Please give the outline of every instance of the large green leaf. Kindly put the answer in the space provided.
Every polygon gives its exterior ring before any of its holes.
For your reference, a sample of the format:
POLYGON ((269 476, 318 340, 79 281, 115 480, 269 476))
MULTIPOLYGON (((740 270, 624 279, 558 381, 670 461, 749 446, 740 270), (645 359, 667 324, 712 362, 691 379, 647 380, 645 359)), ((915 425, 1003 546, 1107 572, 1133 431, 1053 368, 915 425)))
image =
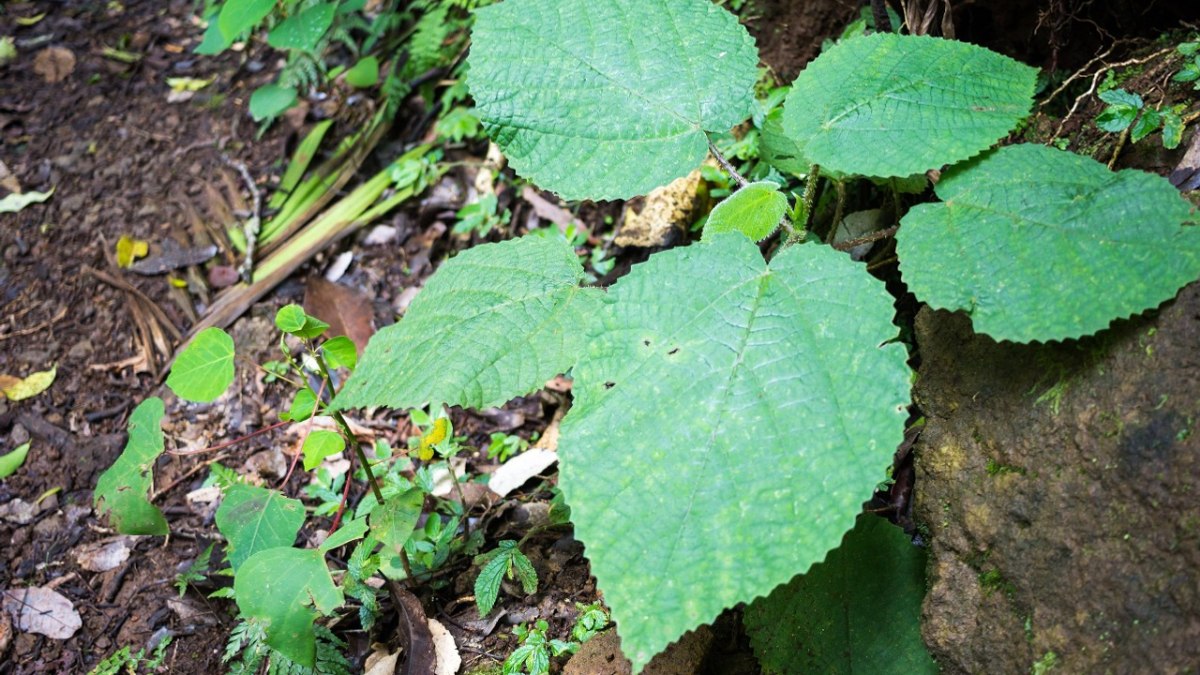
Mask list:
POLYGON ((936 675, 938 669, 922 642, 919 617, 925 590, 925 554, 898 528, 882 518, 864 513, 836 550, 806 573, 751 604, 745 611, 746 630, 765 673, 773 675, 820 673, 835 675, 936 675))
POLYGON ((600 291, 578 287, 584 272, 571 246, 560 238, 529 237, 475 247, 446 262, 415 299, 403 320, 376 333, 368 343, 357 369, 332 404, 335 409, 379 405, 401 408, 422 407, 432 402, 481 408, 500 404, 541 387, 547 379, 570 368, 585 342, 584 321, 599 308, 600 291))
POLYGON ((305 517, 304 507, 300 501, 288 498, 278 491, 256 486, 235 484, 228 489, 216 514, 216 525, 228 541, 227 556, 232 568, 236 571, 251 557, 257 553, 268 549, 292 546, 305 517))
POLYGON ((896 239, 903 277, 915 296, 935 307, 968 312, 977 330, 997 338, 1022 342, 1076 338, 1106 328, 1111 321, 1152 308, 1173 296, 1179 288, 1200 276, 1200 227, 1181 225, 1189 217, 1190 205, 1162 178, 1132 169, 1115 173, 1091 159, 1037 145, 1020 145, 1003 148, 945 172, 935 191, 944 202, 916 206, 904 218, 896 239))
POLYGON ((888 33, 843 40, 816 59, 799 75, 785 103, 784 130, 795 140, 808 160, 838 172, 884 177, 905 176, 961 161, 985 150, 1008 133, 1031 108, 1037 70, 981 47, 942 39, 888 33))
POLYGON ((727 131, 751 115, 758 57, 753 40, 733 15, 708 0, 595 0, 587 2, 562 2, 558 0, 509 0, 478 11, 473 33, 468 84, 486 129, 520 174, 566 198, 615 199, 644 194, 694 170, 708 154, 705 131, 727 131))
POLYGON ((168 525, 162 514, 147 498, 153 484, 152 471, 154 462, 164 450, 164 439, 160 424, 164 413, 163 399, 154 397, 145 400, 134 409, 128 424, 128 440, 122 454, 99 478, 94 493, 94 501, 98 516, 108 512, 112 526, 121 534, 164 535, 168 533, 168 525))
POLYGON ((681 633, 715 617, 724 608, 761 596, 811 565, 836 546, 876 484, 902 438, 909 385, 905 348, 898 344, 880 345, 896 335, 891 296, 847 256, 817 244, 787 248, 766 267, 756 246, 742 235, 724 234, 704 243, 657 254, 611 287, 607 314, 573 373, 575 404, 560 426, 560 483, 595 575, 621 632, 623 649, 638 669, 681 633))
POLYGON ((223 329, 212 327, 199 332, 176 359, 165 383, 179 398, 194 402, 212 402, 225 391, 234 378, 234 341, 223 329))
POLYGON ((272 548, 257 553, 248 559, 235 576, 234 587, 237 604, 245 617, 258 620, 265 626, 267 644, 297 663, 312 668, 315 658, 315 639, 312 626, 318 612, 327 615, 342 605, 344 599, 342 593, 332 580, 320 549, 272 548))

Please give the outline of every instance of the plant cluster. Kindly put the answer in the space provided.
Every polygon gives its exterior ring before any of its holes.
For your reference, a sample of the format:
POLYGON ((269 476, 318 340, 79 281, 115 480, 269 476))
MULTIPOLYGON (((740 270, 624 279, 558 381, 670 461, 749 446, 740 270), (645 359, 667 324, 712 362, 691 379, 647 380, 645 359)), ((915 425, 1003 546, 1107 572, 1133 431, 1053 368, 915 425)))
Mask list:
MULTIPOLYGON (((902 439, 910 414, 908 353, 897 337, 893 295, 849 256, 833 247, 840 217, 822 240, 809 225, 818 188, 865 182, 937 197, 896 214, 869 242, 894 237, 901 281, 928 306, 968 313, 976 329, 1004 341, 1072 340, 1159 305, 1200 275, 1200 234, 1192 208, 1162 178, 1134 171, 1113 172, 1091 159, 1031 143, 996 147, 1029 113, 1036 80, 1034 69, 970 44, 909 35, 856 33, 832 45, 785 90, 761 92, 755 43, 733 15, 707 0, 600 1, 511 0, 476 12, 467 80, 481 125, 523 177, 568 199, 623 199, 642 194, 695 170, 728 132, 749 120, 759 138, 742 156, 762 166, 751 181, 727 169, 731 194, 709 214, 700 242, 656 253, 606 290, 590 285, 574 243, 552 231, 471 248, 439 267, 399 323, 379 331, 361 355, 338 338, 317 342, 326 326, 297 307, 281 309, 275 323, 304 347, 300 360, 284 349, 283 361, 301 383, 285 419, 302 423, 327 414, 334 428, 309 432, 302 451, 306 471, 347 448, 373 494, 350 512, 332 507, 339 483, 317 476, 335 522, 332 535, 315 549, 293 547, 306 513, 299 502, 271 489, 230 483, 216 518, 234 575, 233 596, 258 643, 307 668, 319 658, 317 618, 337 610, 350 593, 370 612, 370 575, 420 580, 455 555, 475 555, 482 543, 455 502, 432 498, 431 461, 445 463, 458 451, 443 405, 488 408, 535 390, 559 373, 573 378, 573 406, 561 423, 559 486, 635 672, 685 632, 747 601, 747 627, 764 666, 772 672, 804 672, 794 653, 865 670, 933 671, 914 628, 923 585, 920 552, 886 522, 858 515, 902 439), (369 459, 341 412, 370 405, 427 411, 411 449, 418 468, 382 447, 369 459), (331 576, 324 554, 357 542, 341 587, 331 576), (335 365, 353 373, 337 393, 329 373, 335 365), (822 641, 788 643, 811 629, 822 641)), ((152 463, 162 450, 162 401, 150 398, 133 412, 127 449, 96 486, 96 503, 122 533, 166 534, 166 522, 147 498, 152 463)), ((227 387, 233 372, 233 341, 216 329, 200 333, 176 362, 168 383, 183 399, 212 400, 227 387)), ((538 581, 518 542, 506 541, 484 557, 476 593, 483 614, 506 577, 530 592, 538 581)), ((522 631, 522 657, 505 672, 543 668, 557 649, 537 624, 522 631)))
MULTIPOLYGON (((296 104, 300 96, 330 80, 341 78, 352 88, 365 89, 380 85, 389 101, 397 101, 409 92, 410 81, 443 64, 464 47, 471 11, 491 0, 417 0, 413 2, 350 0, 341 2, 326 0, 209 0, 201 13, 208 26, 195 53, 214 56, 255 34, 262 37, 270 47, 285 54, 285 65, 273 82, 258 87, 249 98, 249 110, 254 120, 269 122, 296 104)), ((460 105, 446 124, 459 135, 471 125, 460 105)), ((451 104, 462 98, 448 95, 451 104)))
MULTIPOLYGON (((222 566, 210 545, 175 581, 180 592, 212 575, 233 576, 233 584, 209 595, 236 600, 241 620, 231 637, 225 659, 236 672, 256 672, 264 663, 270 672, 349 672, 340 650, 345 644, 314 620, 341 607, 348 595, 359 603, 359 623, 369 631, 379 615, 379 591, 367 581, 378 574, 395 581, 412 580, 436 587, 446 582, 434 577, 445 565, 477 555, 484 543, 482 532, 467 528, 460 485, 451 460, 464 449, 443 409, 431 415, 414 409, 410 416, 418 433, 411 437, 409 452, 397 456, 386 442, 376 441, 368 453, 341 413, 328 407, 334 371, 353 372, 357 366, 356 346, 345 336, 322 339, 329 326, 294 304, 279 309, 274 320, 281 333, 279 363, 265 372, 295 388, 289 406, 279 414, 281 421, 302 426, 306 434, 288 475, 300 463, 315 476, 304 492, 319 503, 311 510, 314 516, 334 518, 329 536, 314 550, 293 547, 308 518, 304 504, 277 489, 249 484, 235 472, 215 463, 208 483, 219 486, 224 496, 214 518, 225 543, 222 566), (353 544, 343 574, 336 580, 324 562, 326 553, 353 544), (347 511, 348 482, 350 475, 370 485, 371 495, 347 511), (349 449, 352 460, 349 471, 332 476, 325 462, 349 449), (439 474, 451 480, 458 501, 438 496, 439 474)), ((95 492, 96 507, 121 532, 131 534, 168 534, 166 519, 148 499, 154 461, 164 451, 162 399, 150 397, 136 408, 129 422, 129 441, 119 459, 100 477, 95 492)), ((202 331, 177 358, 166 383, 182 400, 203 403, 214 401, 226 391, 235 377, 233 339, 219 327, 202 331)), ((481 616, 489 613, 499 596, 503 578, 518 578, 525 593, 537 592, 537 574, 516 541, 507 540, 478 558, 477 602, 481 616)))

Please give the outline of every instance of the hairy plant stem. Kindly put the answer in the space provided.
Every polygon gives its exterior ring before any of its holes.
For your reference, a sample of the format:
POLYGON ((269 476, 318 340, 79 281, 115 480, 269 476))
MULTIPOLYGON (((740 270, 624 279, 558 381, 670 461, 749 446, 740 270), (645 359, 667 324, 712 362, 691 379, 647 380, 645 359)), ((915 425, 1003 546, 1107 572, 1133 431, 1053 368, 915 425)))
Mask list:
POLYGON ((820 165, 812 164, 808 172, 808 177, 802 199, 802 210, 800 214, 801 218, 799 222, 794 223, 794 228, 792 232, 784 243, 785 248, 805 241, 814 206, 816 191, 820 175, 820 165))
POLYGON ((737 183, 739 187, 745 187, 748 183, 747 179, 740 174, 717 148, 711 139, 706 136, 709 150, 718 163, 733 179, 737 183))

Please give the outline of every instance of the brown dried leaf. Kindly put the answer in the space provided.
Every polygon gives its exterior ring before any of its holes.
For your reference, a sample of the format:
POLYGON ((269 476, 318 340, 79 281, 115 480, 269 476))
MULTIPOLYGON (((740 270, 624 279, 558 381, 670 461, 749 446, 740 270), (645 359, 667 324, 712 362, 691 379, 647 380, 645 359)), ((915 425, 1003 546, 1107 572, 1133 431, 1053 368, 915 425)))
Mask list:
POLYGON ((344 335, 354 342, 360 354, 375 331, 373 324, 374 315, 371 299, 361 292, 343 285, 330 282, 321 277, 313 276, 307 280, 304 302, 304 308, 307 313, 330 324, 329 337, 344 335))
POLYGON ((61 81, 72 74, 76 65, 76 58, 71 50, 61 47, 46 47, 35 56, 33 68, 35 73, 40 76, 48 83, 55 83, 61 81))
POLYGON ((82 569, 94 572, 105 572, 120 566, 130 557, 132 538, 123 536, 82 545, 74 551, 76 559, 82 569))
POLYGON ((657 247, 670 245, 686 230, 705 205, 707 192, 701 193, 702 182, 700 170, 696 169, 688 175, 650 192, 644 199, 642 207, 637 211, 629 207, 613 241, 617 246, 657 247))

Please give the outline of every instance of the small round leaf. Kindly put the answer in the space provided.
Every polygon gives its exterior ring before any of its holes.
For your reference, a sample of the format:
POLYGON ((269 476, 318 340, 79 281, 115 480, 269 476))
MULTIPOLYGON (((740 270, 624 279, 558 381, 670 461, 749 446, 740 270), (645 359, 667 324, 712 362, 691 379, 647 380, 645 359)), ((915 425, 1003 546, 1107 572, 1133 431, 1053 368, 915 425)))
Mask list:
POLYGON ((187 401, 205 403, 213 401, 227 389, 234 377, 234 341, 223 329, 212 327, 199 332, 176 359, 165 384, 178 396, 187 401))
POLYGON ((788 204, 786 196, 779 191, 776 183, 764 181, 748 184, 720 203, 713 209, 705 226, 703 236, 706 240, 717 234, 728 232, 739 232, 758 243, 774 232, 786 212, 788 204))

